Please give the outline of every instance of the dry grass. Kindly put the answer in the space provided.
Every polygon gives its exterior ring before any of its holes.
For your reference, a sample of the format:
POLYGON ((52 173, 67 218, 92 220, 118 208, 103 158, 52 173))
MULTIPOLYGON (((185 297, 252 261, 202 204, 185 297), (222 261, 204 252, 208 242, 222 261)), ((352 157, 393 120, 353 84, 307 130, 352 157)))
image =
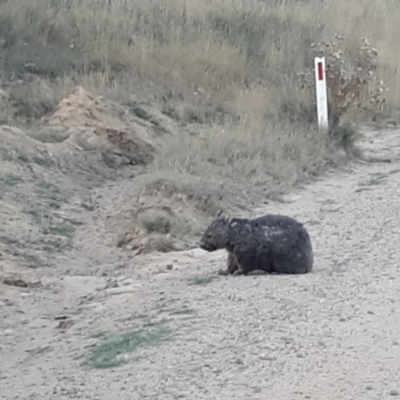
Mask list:
MULTIPOLYGON (((313 94, 299 88, 298 74, 312 66, 312 43, 333 39, 335 32, 346 36, 342 46, 346 63, 351 64, 363 44, 361 39, 366 36, 379 52, 377 73, 391 90, 388 96, 388 106, 396 108, 400 101, 399 68, 400 62, 395 42, 400 30, 398 22, 400 7, 395 0, 372 2, 360 0, 325 2, 319 0, 287 1, 235 0, 211 0, 200 3, 194 0, 94 0, 89 3, 76 0, 37 0, 34 5, 30 0, 1 0, 0 5, 0 64, 4 79, 29 72, 40 79, 46 79, 46 83, 38 83, 34 78, 36 100, 24 93, 16 96, 20 99, 31 98, 31 103, 52 103, 67 92, 77 83, 82 83, 88 90, 100 93, 119 101, 128 100, 132 94, 143 100, 157 101, 167 110, 181 117, 206 121, 238 117, 245 121, 251 118, 252 105, 258 103, 258 110, 268 108, 268 116, 285 116, 285 112, 303 113, 313 109, 310 103, 313 94), (53 79, 49 96, 47 81, 53 79)), ((49 108, 43 105, 43 113, 49 108)))
MULTIPOLYGON (((333 40, 337 33, 345 36, 340 45, 341 60, 339 78, 357 75, 357 64, 365 37, 377 51, 373 73, 363 82, 357 99, 363 112, 358 118, 396 111, 400 102, 400 54, 397 48, 397 38, 400 34, 400 5, 397 0, 368 1, 364 0, 339 0, 330 2, 321 0, 206 0, 201 2, 193 0, 95 0, 88 2, 76 0, 0 0, 0 69, 4 88, 8 90, 15 118, 34 120, 52 110, 58 101, 78 83, 90 91, 120 102, 130 102, 134 98, 155 103, 166 113, 183 123, 194 122, 214 125, 201 134, 181 136, 164 143, 149 172, 149 180, 167 179, 192 196, 223 196, 261 188, 259 193, 277 194, 337 160, 337 142, 352 150, 352 127, 331 131, 336 135, 324 135, 315 130, 314 88, 312 82, 305 84, 303 78, 313 65, 314 43, 333 40), (389 90, 377 109, 370 105, 380 79, 389 90)), ((350 119, 356 118, 350 105, 340 112, 342 117, 350 119)), ((337 96, 331 94, 331 107, 335 108, 337 96)))

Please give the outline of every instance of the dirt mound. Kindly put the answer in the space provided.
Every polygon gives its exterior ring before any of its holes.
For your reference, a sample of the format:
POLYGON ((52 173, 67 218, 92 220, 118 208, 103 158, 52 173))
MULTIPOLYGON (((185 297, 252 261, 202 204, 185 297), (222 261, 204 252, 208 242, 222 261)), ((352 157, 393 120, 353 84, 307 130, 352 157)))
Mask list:
POLYGON ((44 120, 48 125, 57 126, 80 127, 91 127, 104 126, 116 128, 123 128, 126 124, 121 119, 114 116, 115 112, 115 104, 113 108, 113 105, 101 96, 95 97, 80 86, 74 89, 73 93, 61 101, 53 114, 44 120))
POLYGON ((101 96, 95 96, 90 93, 80 86, 77 86, 69 96, 60 101, 54 113, 50 116, 44 119, 44 123, 50 126, 77 127, 105 127, 120 130, 132 129, 139 136, 148 140, 157 136, 161 133, 176 134, 179 128, 176 122, 169 117, 165 115, 153 105, 147 104, 140 104, 136 102, 130 103, 123 106, 109 100, 101 96))
POLYGON ((130 115, 128 110, 100 96, 94 96, 80 86, 74 89, 72 94, 61 101, 53 114, 45 119, 45 123, 54 130, 58 130, 64 134, 67 128, 68 134, 61 148, 70 151, 71 146, 86 150, 98 150, 104 153, 108 163, 113 165, 146 163, 152 160, 152 155, 154 151, 154 147, 150 140, 150 124, 138 123, 137 118, 130 115), (127 161, 117 160, 118 156, 125 158, 127 161))
POLYGON ((77 148, 88 151, 95 150, 100 151, 103 158, 109 166, 116 166, 129 164, 134 165, 141 164, 145 164, 151 161, 153 157, 154 147, 150 142, 136 135, 130 130, 116 129, 105 127, 74 127, 69 130, 69 138, 59 146, 61 152, 69 151, 70 148, 77 148))

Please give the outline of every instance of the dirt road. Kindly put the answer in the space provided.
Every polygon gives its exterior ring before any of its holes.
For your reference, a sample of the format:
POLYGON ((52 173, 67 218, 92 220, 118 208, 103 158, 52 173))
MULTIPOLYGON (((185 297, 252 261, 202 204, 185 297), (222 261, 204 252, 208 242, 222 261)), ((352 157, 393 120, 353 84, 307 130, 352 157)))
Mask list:
POLYGON ((220 277, 215 274, 225 261, 225 253, 208 254, 200 250, 135 257, 102 241, 102 227, 96 225, 96 212, 109 212, 111 196, 126 188, 126 182, 118 182, 111 187, 103 186, 100 210, 84 216, 87 223, 78 230, 76 250, 54 259, 52 268, 39 268, 28 273, 33 287, 0 286, 0 399, 97 399, 102 400, 127 399, 272 399, 287 400, 314 399, 384 399, 400 396, 400 247, 400 131, 369 132, 363 143, 366 155, 390 162, 356 163, 288 196, 286 202, 273 204, 254 213, 273 212, 288 214, 304 222, 311 235, 315 251, 315 268, 312 274, 301 276, 220 277))

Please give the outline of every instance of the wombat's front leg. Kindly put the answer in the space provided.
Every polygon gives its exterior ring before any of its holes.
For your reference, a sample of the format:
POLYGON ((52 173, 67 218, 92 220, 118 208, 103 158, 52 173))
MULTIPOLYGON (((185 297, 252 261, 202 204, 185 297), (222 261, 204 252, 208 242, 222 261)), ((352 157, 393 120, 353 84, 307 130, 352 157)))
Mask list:
POLYGON ((222 276, 232 275, 236 274, 234 273, 239 270, 239 266, 237 262, 236 256, 232 253, 230 252, 228 252, 227 264, 227 268, 226 270, 222 269, 219 270, 218 274, 222 276))
POLYGON ((236 257, 233 253, 229 252, 228 251, 227 268, 227 273, 233 275, 231 274, 235 274, 235 272, 240 270, 240 268, 236 257))

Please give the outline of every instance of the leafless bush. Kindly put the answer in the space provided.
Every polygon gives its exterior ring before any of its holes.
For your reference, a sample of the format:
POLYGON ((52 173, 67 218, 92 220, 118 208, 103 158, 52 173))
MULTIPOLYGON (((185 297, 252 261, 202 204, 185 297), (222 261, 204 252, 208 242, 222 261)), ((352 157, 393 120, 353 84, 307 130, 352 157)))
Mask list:
POLYGON ((344 35, 335 35, 334 41, 326 42, 320 42, 312 44, 314 55, 319 56, 324 56, 326 59, 326 72, 331 110, 335 117, 339 118, 346 114, 353 113, 363 114, 369 111, 382 112, 387 102, 386 93, 388 90, 383 81, 376 77, 376 71, 378 63, 378 51, 372 46, 367 38, 362 38, 358 49, 354 58, 344 53, 344 42, 346 39, 344 35))

